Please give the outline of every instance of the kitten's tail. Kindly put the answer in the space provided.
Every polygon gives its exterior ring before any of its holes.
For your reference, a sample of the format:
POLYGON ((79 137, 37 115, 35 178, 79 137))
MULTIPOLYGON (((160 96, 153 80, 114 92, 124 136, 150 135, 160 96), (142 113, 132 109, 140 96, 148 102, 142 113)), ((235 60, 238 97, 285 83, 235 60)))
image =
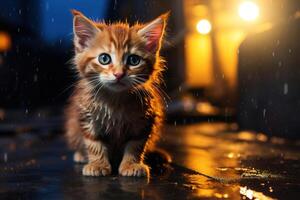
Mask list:
POLYGON ((151 167, 151 174, 157 175, 161 175, 165 173, 169 168, 172 161, 170 154, 164 150, 159 148, 155 148, 152 150, 150 150, 145 153, 144 158, 144 162, 151 167))

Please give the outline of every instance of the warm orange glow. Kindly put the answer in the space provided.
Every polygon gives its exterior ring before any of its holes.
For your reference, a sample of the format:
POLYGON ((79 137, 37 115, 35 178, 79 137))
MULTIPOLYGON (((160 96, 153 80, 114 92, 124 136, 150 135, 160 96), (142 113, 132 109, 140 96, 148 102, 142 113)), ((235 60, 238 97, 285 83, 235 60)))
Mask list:
POLYGON ((245 37, 246 35, 242 30, 234 29, 230 30, 220 30, 217 35, 217 42, 219 53, 219 57, 222 71, 229 85, 227 86, 231 89, 234 89, 237 79, 237 74, 238 54, 238 50, 239 46, 245 37))
MULTIPOLYGON (((216 123, 212 127, 210 123, 203 123, 201 124, 196 124, 188 126, 176 126, 168 130, 172 132, 172 137, 176 136, 184 130, 185 135, 180 135, 181 139, 177 141, 186 144, 186 147, 182 147, 180 151, 182 153, 182 157, 174 157, 174 163, 179 162, 188 168, 207 175, 215 177, 221 177, 225 179, 228 177, 235 178, 239 178, 239 175, 237 171, 226 167, 227 171, 222 171, 218 170, 218 167, 223 166, 239 166, 238 157, 228 158, 225 153, 218 150, 226 148, 236 154, 239 147, 239 144, 233 146, 226 142, 217 139, 216 135, 219 131, 223 131, 227 129, 227 125, 220 123, 216 123)), ((195 197, 210 198, 217 199, 215 198, 224 199, 228 198, 231 199, 239 199, 240 196, 238 191, 239 187, 234 186, 227 190, 227 188, 203 187, 203 185, 207 184, 208 178, 204 176, 195 174, 187 176, 193 188, 193 192, 195 193, 195 197)))
POLYGON ((4 51, 8 50, 11 46, 11 39, 8 33, 4 32, 0 32, 0 51, 4 51))
POLYGON ((209 33, 210 33, 212 27, 210 22, 206 19, 203 19, 199 21, 196 26, 197 31, 201 34, 205 35, 209 33))
MULTIPOLYGON (((264 16, 259 13, 260 9, 254 0, 239 0, 240 4, 237 4, 237 1, 228 1, 210 0, 208 4, 195 1, 184 1, 185 20, 188 31, 185 37, 186 73, 186 84, 190 87, 201 87, 205 89, 210 97, 221 98, 227 95, 233 103, 235 99, 237 79, 238 55, 238 48, 249 32, 255 32, 268 29, 272 24, 266 22, 264 16), (240 19, 252 21, 251 27, 246 22, 240 19), (210 21, 202 21, 206 19, 210 19, 210 21), (208 23, 212 24, 214 27, 209 26, 208 23)), ((260 5, 262 9, 265 6, 260 5)))
POLYGON ((198 34, 188 34, 186 37, 185 43, 186 57, 186 80, 188 85, 196 87, 207 86, 211 85, 213 80, 212 77, 212 64, 211 51, 212 51, 211 47, 210 36, 205 36, 198 34))
POLYGON ((212 50, 211 41, 211 35, 206 35, 200 34, 197 30, 197 24, 199 21, 199 19, 204 19, 208 18, 209 11, 207 6, 201 4, 195 4, 191 1, 184 1, 184 10, 186 18, 186 25, 188 30, 189 30, 185 36, 185 53, 186 57, 185 61, 186 73, 186 85, 193 87, 207 87, 212 84, 213 80, 212 73, 212 61, 211 54, 212 50))
POLYGON ((250 1, 246 1, 242 3, 241 4, 239 7, 239 13, 240 17, 246 21, 254 21, 259 15, 259 8, 254 2, 250 1))
POLYGON ((219 112, 218 108, 214 107, 211 103, 207 102, 198 102, 196 106, 196 110, 201 113, 203 114, 210 115, 215 115, 219 113, 219 112))

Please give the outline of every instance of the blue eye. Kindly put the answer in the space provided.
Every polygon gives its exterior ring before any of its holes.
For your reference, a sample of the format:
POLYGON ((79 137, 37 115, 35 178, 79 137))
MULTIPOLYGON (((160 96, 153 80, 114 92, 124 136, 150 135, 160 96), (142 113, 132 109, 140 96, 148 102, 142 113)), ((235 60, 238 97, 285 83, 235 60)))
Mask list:
POLYGON ((111 63, 111 59, 110 55, 106 53, 103 53, 99 55, 98 59, 99 63, 103 65, 107 65, 111 63))
POLYGON ((138 66, 136 65, 140 64, 141 58, 140 56, 132 54, 133 55, 129 55, 127 59, 127 65, 134 66, 138 66))

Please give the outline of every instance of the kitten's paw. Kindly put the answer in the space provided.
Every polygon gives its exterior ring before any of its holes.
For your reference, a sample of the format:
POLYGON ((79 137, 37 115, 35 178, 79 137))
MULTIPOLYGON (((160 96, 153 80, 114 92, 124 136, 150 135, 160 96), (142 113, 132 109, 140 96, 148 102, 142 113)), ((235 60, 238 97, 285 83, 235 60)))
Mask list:
POLYGON ((84 176, 106 176, 111 174, 111 168, 110 164, 106 163, 92 162, 93 163, 89 163, 84 166, 82 172, 84 176))
POLYGON ((74 162, 81 163, 86 163, 88 161, 87 159, 81 152, 77 151, 76 151, 74 154, 73 158, 74 162))
POLYGON ((148 177, 149 175, 149 167, 146 165, 142 163, 123 163, 125 164, 121 164, 121 166, 119 168, 119 174, 123 176, 134 176, 139 177, 144 176, 148 177))

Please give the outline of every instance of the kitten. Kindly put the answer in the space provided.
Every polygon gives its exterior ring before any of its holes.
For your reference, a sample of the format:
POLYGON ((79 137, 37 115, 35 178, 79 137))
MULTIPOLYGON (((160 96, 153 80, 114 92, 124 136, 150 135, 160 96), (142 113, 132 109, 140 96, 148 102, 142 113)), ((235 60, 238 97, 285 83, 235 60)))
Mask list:
POLYGON ((150 149, 151 144, 155 139, 160 130, 163 119, 164 111, 159 85, 161 81, 160 76, 164 68, 163 61, 159 56, 168 14, 162 15, 145 25, 137 24, 130 26, 125 23, 108 24, 91 21, 78 11, 73 10, 74 19, 73 24, 75 53, 74 62, 79 79, 66 111, 66 133, 69 144, 75 150, 74 161, 79 162, 89 162, 83 167, 82 174, 88 176, 105 176, 111 174, 115 164, 118 169, 118 173, 123 176, 149 176, 149 167, 143 162, 145 153, 150 149))

